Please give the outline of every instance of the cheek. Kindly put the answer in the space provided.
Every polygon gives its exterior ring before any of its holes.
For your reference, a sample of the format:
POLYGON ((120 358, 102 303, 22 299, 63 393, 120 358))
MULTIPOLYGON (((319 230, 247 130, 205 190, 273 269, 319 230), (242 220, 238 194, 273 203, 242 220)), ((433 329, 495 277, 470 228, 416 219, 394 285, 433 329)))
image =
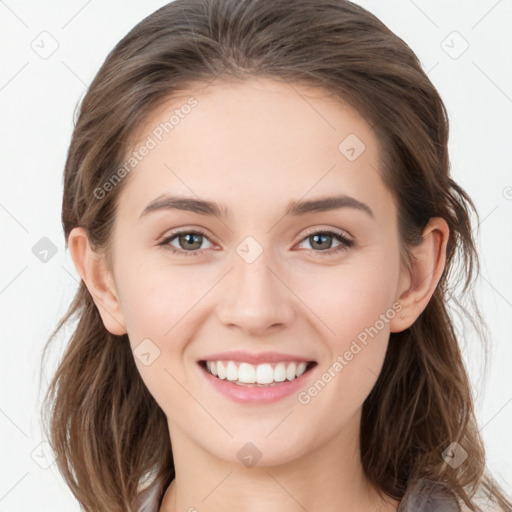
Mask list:
MULTIPOLYGON (((315 401, 314 408, 336 404, 347 414, 359 407, 373 387, 383 362, 389 336, 389 324, 381 320, 381 315, 386 315, 392 305, 396 277, 392 257, 374 254, 372 258, 362 259, 355 264, 326 268, 313 273, 292 273, 289 277, 295 293, 307 303, 307 308, 299 306, 298 311, 302 311, 299 324, 310 323, 318 335, 318 343, 323 346, 324 357, 318 374, 327 388, 315 401)), ((148 348, 158 355, 150 365, 146 365, 136 357, 135 361, 142 378, 157 402, 165 410, 169 409, 169 396, 174 402, 188 407, 189 398, 178 381, 188 386, 183 355, 187 345, 208 313, 206 295, 217 285, 222 272, 207 265, 178 265, 142 262, 124 259, 117 276, 123 312, 129 333, 132 349, 136 349, 143 340, 152 340, 148 348)), ((287 327, 293 332, 294 325, 287 327)))
POLYGON ((393 306, 398 276, 398 264, 393 264, 393 258, 389 258, 385 264, 386 258, 382 257, 372 261, 366 260, 359 262, 355 265, 346 265, 330 269, 328 273, 318 273, 310 278, 303 288, 303 294, 307 293, 307 303, 310 308, 329 328, 329 339, 333 340, 332 344, 341 349, 345 346, 347 341, 357 337, 361 332, 377 323, 377 328, 382 331, 381 315, 394 315, 393 306))
POLYGON ((117 278, 120 284, 118 288, 123 313, 129 335, 130 344, 133 351, 136 365, 143 380, 153 396, 161 406, 172 396, 174 400, 181 401, 186 400, 187 396, 177 380, 187 386, 189 377, 185 370, 184 353, 197 328, 201 311, 201 300, 219 279, 210 271, 196 267, 164 264, 160 262, 148 262, 138 265, 136 261, 123 260, 123 264, 118 267, 117 278))
POLYGON ((153 397, 164 411, 172 410, 176 407, 186 409, 191 397, 184 391, 190 387, 183 361, 183 354, 192 335, 196 318, 194 316, 198 303, 205 292, 205 283, 198 279, 190 279, 190 269, 158 265, 144 265, 131 267, 127 262, 124 268, 119 268, 119 279, 124 285, 119 289, 122 309, 129 335, 130 344, 134 354, 135 363, 143 381, 153 397))
POLYGON ((161 262, 154 264, 131 265, 127 262, 119 271, 121 305, 128 330, 134 337, 153 338, 159 344, 163 344, 187 323, 189 314, 194 312, 194 308, 198 305, 201 299, 216 282, 211 272, 203 272, 195 267, 162 264, 161 262))
POLYGON ((324 338, 329 357, 322 361, 315 389, 306 390, 305 402, 310 397, 321 392, 322 396, 316 403, 319 407, 337 403, 340 407, 340 414, 345 414, 358 408, 366 398, 375 384, 382 367, 386 353, 390 330, 390 322, 397 313, 394 298, 398 270, 391 264, 386 267, 378 264, 372 265, 368 262, 357 269, 353 266, 339 269, 310 289, 308 306, 317 314, 329 329, 322 329, 326 334, 324 338))

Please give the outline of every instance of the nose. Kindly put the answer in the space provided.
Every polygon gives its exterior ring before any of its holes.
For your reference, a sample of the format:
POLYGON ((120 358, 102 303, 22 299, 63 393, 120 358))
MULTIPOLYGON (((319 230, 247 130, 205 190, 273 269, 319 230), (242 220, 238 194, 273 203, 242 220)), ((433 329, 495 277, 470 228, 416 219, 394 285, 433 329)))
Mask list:
POLYGON ((267 256, 268 251, 264 251, 255 261, 249 263, 238 255, 234 253, 233 263, 234 267, 229 274, 219 292, 222 297, 217 309, 217 316, 222 323, 231 328, 237 328, 247 335, 255 336, 268 334, 270 331, 290 325, 294 317, 293 294, 286 285, 286 281, 267 256))

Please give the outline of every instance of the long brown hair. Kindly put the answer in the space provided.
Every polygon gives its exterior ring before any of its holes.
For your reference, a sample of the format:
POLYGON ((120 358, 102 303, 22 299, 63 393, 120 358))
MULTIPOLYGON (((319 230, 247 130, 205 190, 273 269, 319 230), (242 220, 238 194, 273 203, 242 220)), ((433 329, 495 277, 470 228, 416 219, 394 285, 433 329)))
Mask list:
MULTIPOLYGON (((449 174, 447 109, 410 47, 367 10, 346 0, 176 0, 153 13, 132 29, 109 54, 81 102, 65 166, 62 218, 66 242, 73 227, 84 227, 94 248, 107 251, 117 206, 126 178, 101 197, 94 193, 113 177, 125 160, 132 136, 150 113, 176 93, 219 77, 229 79, 264 78, 322 88, 352 105, 370 123, 382 147, 380 174, 396 200, 403 255, 420 241, 423 228, 431 217, 444 217, 450 229, 446 268, 429 304, 413 325, 401 333, 392 333, 382 372, 363 406, 361 429, 361 456, 366 475, 383 493, 400 500, 411 483, 421 480, 442 484, 473 512, 482 510, 477 502, 478 494, 508 511, 512 505, 485 468, 484 449, 475 418, 471 389, 448 305, 459 285, 464 296, 470 295, 479 264, 469 216, 477 213, 473 202, 449 174), (455 441, 469 454, 465 462, 455 469, 443 459, 443 452, 455 441)), ((83 280, 71 305, 43 349, 43 364, 50 343, 72 318, 78 321, 45 397, 42 410, 48 438, 56 454, 58 468, 85 511, 131 511, 139 499, 142 480, 159 488, 159 499, 175 476, 166 416, 146 388, 136 368, 127 335, 117 336, 108 333, 83 280)), ((479 317, 478 305, 474 303, 473 317, 479 317)))

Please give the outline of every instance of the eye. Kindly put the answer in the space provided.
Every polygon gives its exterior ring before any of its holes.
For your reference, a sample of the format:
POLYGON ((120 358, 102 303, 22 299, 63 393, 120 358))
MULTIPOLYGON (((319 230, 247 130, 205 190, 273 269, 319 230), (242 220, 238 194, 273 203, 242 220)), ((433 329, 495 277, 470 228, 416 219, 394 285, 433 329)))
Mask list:
MULTIPOLYGON (((170 235, 163 240, 158 245, 167 247, 174 254, 178 254, 186 256, 194 256, 201 255, 207 249, 212 247, 200 249, 205 240, 210 241, 204 232, 197 230, 181 230, 170 235), (172 244, 174 241, 178 246, 172 244)), ((304 238, 300 242, 308 241, 312 250, 323 255, 330 255, 347 249, 353 246, 354 242, 341 233, 325 230, 321 231, 312 231, 304 238), (338 245, 332 247, 332 243, 333 239, 339 241, 338 245)))
POLYGON ((203 241, 208 239, 204 233, 200 231, 188 230, 176 232, 166 238, 157 245, 159 245, 168 247, 172 253, 182 254, 186 256, 195 256, 203 254, 203 250, 198 250, 201 246, 203 241), (173 241, 177 241, 178 247, 171 245, 173 241))
POLYGON ((313 251, 319 253, 323 253, 327 255, 333 254, 341 251, 346 250, 354 245, 354 242, 341 233, 326 230, 324 231, 312 231, 300 242, 309 241, 311 249, 319 249, 313 251), (339 244, 333 248, 332 243, 333 238, 339 242, 339 244))

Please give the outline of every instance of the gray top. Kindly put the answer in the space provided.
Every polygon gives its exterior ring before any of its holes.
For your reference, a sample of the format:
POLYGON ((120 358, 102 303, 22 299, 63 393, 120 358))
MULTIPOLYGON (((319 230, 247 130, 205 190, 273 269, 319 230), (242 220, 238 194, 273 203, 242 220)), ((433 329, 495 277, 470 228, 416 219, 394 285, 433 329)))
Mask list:
MULTIPOLYGON (((420 480, 408 488, 398 507, 397 512, 462 512, 454 496, 443 488, 442 484, 426 480, 420 480)), ((137 512, 158 512, 158 498, 161 485, 152 485, 144 490, 140 496, 137 512)))
POLYGON ((405 494, 400 503, 397 512, 462 512, 456 499, 453 494, 447 491, 445 487, 440 483, 427 480, 419 480, 408 487, 405 494))

